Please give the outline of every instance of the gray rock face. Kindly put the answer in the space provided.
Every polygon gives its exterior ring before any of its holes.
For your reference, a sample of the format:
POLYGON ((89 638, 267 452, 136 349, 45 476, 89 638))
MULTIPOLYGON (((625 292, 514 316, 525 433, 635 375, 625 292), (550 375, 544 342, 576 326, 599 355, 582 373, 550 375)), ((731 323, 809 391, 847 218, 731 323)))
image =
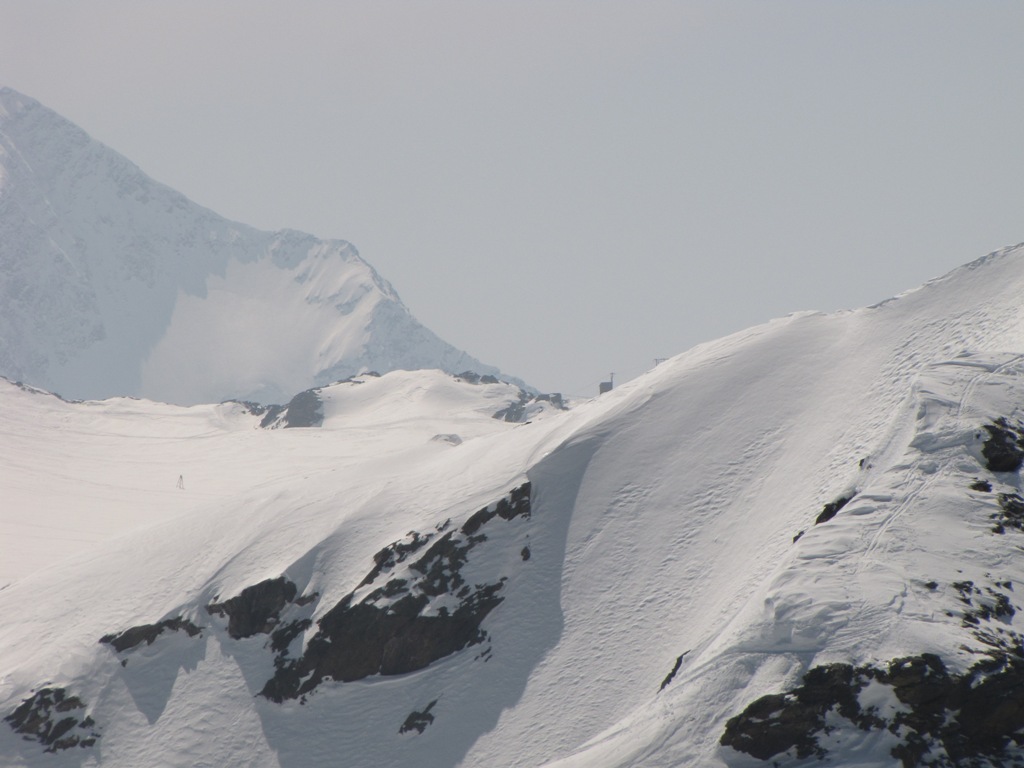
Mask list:
POLYGON ((283 428, 303 428, 320 427, 324 421, 323 404, 320 398, 318 389, 310 389, 296 394, 286 406, 273 405, 267 406, 257 412, 264 414, 259 426, 266 429, 283 428))
POLYGON ((479 625, 503 601, 504 576, 493 583, 467 583, 460 572, 477 546, 487 541, 486 528, 495 517, 507 521, 530 516, 530 483, 514 489, 508 496, 470 516, 459 529, 446 530, 445 524, 437 532, 424 535, 413 531, 406 541, 397 542, 381 550, 374 558, 375 564, 356 590, 348 594, 318 621, 318 629, 299 658, 288 659, 285 639, 275 645, 284 649, 275 661, 277 672, 260 693, 275 702, 303 697, 326 680, 348 682, 374 675, 398 675, 421 669, 437 660, 487 639, 479 625), (391 575, 404 562, 411 561, 402 578, 391 575), (437 597, 448 603, 434 611, 429 608, 437 597), (364 596, 358 590, 384 582, 364 596))
POLYGON ((200 634, 202 628, 190 621, 181 617, 176 617, 153 624, 135 626, 121 632, 109 634, 102 637, 99 642, 103 644, 109 644, 118 653, 133 649, 144 642, 149 646, 161 635, 166 631, 184 631, 190 638, 200 634))
POLYGON ((890 753, 905 768, 921 766, 970 766, 1020 764, 1022 759, 1020 730, 1024 728, 1024 660, 1014 654, 996 651, 961 675, 950 674, 940 657, 929 653, 892 660, 888 665, 855 667, 847 664, 832 664, 813 668, 804 675, 802 685, 784 693, 765 696, 751 703, 743 712, 729 720, 719 743, 778 766, 812 757, 825 759, 829 752, 820 742, 843 721, 862 731, 886 730, 899 738, 890 753), (898 712, 884 716, 872 707, 861 706, 859 696, 872 681, 889 689, 902 706, 898 712))
POLYGON ((228 618, 228 634, 235 639, 241 639, 261 633, 265 634, 270 633, 278 623, 280 612, 291 602, 302 606, 316 597, 296 599, 297 586, 283 577, 266 580, 243 590, 240 595, 221 602, 208 605, 206 609, 209 614, 228 618))
POLYGON ((76 747, 92 747, 100 737, 94 721, 86 712, 86 704, 78 697, 70 694, 63 688, 46 687, 39 690, 19 705, 5 720, 13 729, 27 740, 35 741, 44 746, 46 752, 52 753, 76 747))
POLYGON ((434 715, 429 711, 437 704, 436 698, 428 704, 423 711, 415 711, 411 712, 399 730, 399 733, 407 733, 415 730, 418 734, 422 734, 425 730, 434 720, 434 715))
POLYGON ((988 470, 995 472, 1017 472, 1024 462, 1024 430, 1019 426, 1013 427, 1006 418, 1000 418, 995 423, 983 425, 989 436, 983 444, 982 452, 986 460, 988 470))

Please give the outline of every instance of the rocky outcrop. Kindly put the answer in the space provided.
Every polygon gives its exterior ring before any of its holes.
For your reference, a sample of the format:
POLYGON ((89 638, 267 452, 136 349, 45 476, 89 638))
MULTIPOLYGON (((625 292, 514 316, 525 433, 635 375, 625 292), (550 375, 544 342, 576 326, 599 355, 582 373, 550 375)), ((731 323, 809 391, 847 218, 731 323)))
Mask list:
POLYGON ((432 724, 435 718, 430 711, 438 701, 435 699, 428 704, 423 711, 414 711, 410 713, 399 730, 399 734, 403 734, 415 730, 418 734, 422 734, 428 725, 432 724))
POLYGON ((498 378, 489 374, 482 375, 470 370, 461 372, 454 377, 457 379, 472 384, 496 384, 501 382, 498 378))
MULTIPOLYGON (((532 405, 537 406, 542 403, 546 403, 558 410, 567 410, 561 393, 538 393, 525 390, 520 385, 517 400, 508 402, 507 406, 493 413, 493 418, 514 423, 520 423, 527 420, 532 405)), ((493 384, 503 383, 494 375, 481 375, 475 372, 467 370, 457 375, 455 379, 476 385, 493 384)))
POLYGON ((228 618, 227 632, 234 640, 249 637, 259 633, 270 634, 280 622, 280 612, 289 604, 305 605, 315 600, 316 594, 295 599, 298 591, 295 584, 282 576, 275 579, 269 579, 246 588, 237 596, 221 602, 212 603, 206 606, 207 613, 228 618))
POLYGON ((853 498, 853 494, 846 496, 842 496, 832 502, 825 505, 815 521, 815 525, 824 523, 830 520, 853 498))
POLYGON ((662 691, 673 681, 681 666, 684 658, 688 652, 685 652, 676 658, 674 665, 666 677, 665 677, 660 686, 659 691, 662 691))
POLYGON ((398 675, 421 669, 435 661, 487 639, 480 624, 505 599, 500 594, 508 577, 502 576, 489 583, 468 583, 462 572, 474 550, 489 539, 484 530, 496 517, 506 521, 530 517, 530 484, 525 483, 494 504, 475 512, 456 530, 447 522, 428 534, 413 532, 403 540, 387 546, 374 556, 374 566, 355 590, 344 597, 317 622, 317 629, 300 658, 289 659, 286 648, 275 660, 276 673, 260 693, 276 702, 303 697, 326 680, 348 682, 374 675, 398 675))
POLYGON ((561 393, 539 394, 532 394, 520 389, 518 401, 510 402, 505 408, 498 410, 492 417, 507 422, 520 423, 527 420, 532 406, 538 406, 542 403, 547 403, 558 410, 566 410, 561 393))
POLYGON ((135 626, 121 632, 109 634, 100 638, 99 643, 111 645, 116 652, 120 653, 136 647, 144 642, 150 646, 164 631, 184 631, 191 637, 198 635, 203 629, 190 621, 179 616, 153 624, 135 626))
POLYGON ((1007 528, 1012 528, 1024 532, 1024 500, 1019 493, 1012 492, 1010 493, 1000 493, 998 497, 999 511, 991 514, 990 518, 994 521, 992 531, 998 534, 1004 534, 1007 528))
POLYGON ((36 692, 24 701, 9 715, 4 718, 7 723, 27 740, 35 741, 46 747, 45 751, 52 753, 74 747, 92 747, 101 736, 92 717, 86 713, 86 704, 77 696, 69 695, 65 688, 53 688, 47 687, 36 692))
POLYGON ((992 424, 986 424, 983 428, 990 436, 983 442, 982 451, 988 470, 995 472, 1017 472, 1024 463, 1024 428, 1020 424, 1012 426, 1005 417, 1001 417, 992 424))
POLYGON ((263 416, 259 427, 266 429, 289 428, 316 428, 322 426, 324 417, 323 410, 323 404, 319 394, 320 390, 316 388, 301 392, 294 396, 286 406, 274 405, 262 407, 261 412, 263 416))
POLYGON ((788 760, 827 757, 828 751, 820 738, 842 727, 842 722, 862 731, 887 730, 898 739, 890 754, 905 768, 920 766, 969 766, 1019 764, 1024 760, 1024 736, 1019 733, 1024 727, 1024 658, 996 651, 960 675, 952 674, 938 656, 929 653, 896 659, 884 667, 832 664, 816 667, 805 674, 801 685, 785 693, 760 697, 727 722, 720 744, 781 767, 788 760), (862 695, 870 685, 876 687, 869 697, 874 703, 887 696, 894 704, 883 711, 876 705, 866 705, 862 695))

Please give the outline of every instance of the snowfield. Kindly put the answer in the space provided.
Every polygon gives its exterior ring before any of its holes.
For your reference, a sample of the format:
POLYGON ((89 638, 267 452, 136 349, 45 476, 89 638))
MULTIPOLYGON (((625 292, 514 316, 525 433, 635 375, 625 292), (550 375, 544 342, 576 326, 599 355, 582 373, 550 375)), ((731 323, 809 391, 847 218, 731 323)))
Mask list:
POLYGON ((992 765, 1024 763, 1013 736, 1024 728, 1024 654, 1017 596, 1024 581, 1024 511, 1018 458, 1024 458, 1024 246, 995 253, 876 307, 834 314, 800 313, 694 348, 606 395, 564 410, 536 401, 520 423, 492 418, 519 398, 518 388, 423 371, 359 377, 320 390, 321 426, 262 429, 267 413, 236 403, 182 407, 125 399, 75 403, 0 381, 0 488, 5 502, 0 527, 0 710, 12 727, 0 728, 1 762, 21 766, 251 765, 256 766, 785 766, 992 765))

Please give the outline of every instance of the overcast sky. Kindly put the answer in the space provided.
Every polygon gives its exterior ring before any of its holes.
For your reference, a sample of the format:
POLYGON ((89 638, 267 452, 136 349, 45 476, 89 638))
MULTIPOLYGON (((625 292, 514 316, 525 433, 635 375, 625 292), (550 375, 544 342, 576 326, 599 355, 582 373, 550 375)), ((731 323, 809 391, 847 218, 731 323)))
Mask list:
POLYGON ((349 240, 396 288, 415 316, 450 343, 544 390, 590 395, 610 371, 621 382, 700 342, 797 310, 851 308, 877 302, 1005 245, 1024 241, 1024 4, 1015 0, 664 2, 582 0, 531 2, 317 2, 77 0, 0 0, 0 82, 42 101, 139 165, 146 173, 223 215, 266 230, 287 227, 349 240))

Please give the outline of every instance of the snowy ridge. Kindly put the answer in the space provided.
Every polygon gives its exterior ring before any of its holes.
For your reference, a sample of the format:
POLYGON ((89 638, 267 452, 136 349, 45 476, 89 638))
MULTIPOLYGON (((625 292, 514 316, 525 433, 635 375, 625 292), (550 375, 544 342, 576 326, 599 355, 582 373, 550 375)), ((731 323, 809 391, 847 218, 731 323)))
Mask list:
POLYGON ((0 94, 0 374, 78 399, 129 395, 186 404, 236 398, 280 403, 301 390, 368 371, 428 368, 496 374, 495 370, 443 342, 413 318, 392 287, 346 241, 325 241, 297 231, 263 232, 222 218, 145 175, 136 166, 35 101, 5 87, 0 94))
MULTIPOLYGON (((437 371, 395 372, 382 377, 362 376, 316 390, 321 429, 305 435, 299 430, 276 430, 280 417, 261 405, 234 402, 186 407, 126 398, 70 403, 37 389, 0 379, 0 420, 5 426, 0 458, 0 481, 6 502, 0 513, 0 585, 89 549, 113 536, 223 504, 254 489, 257 495, 328 468, 333 472, 346 463, 384 461, 399 467, 409 452, 436 452, 439 445, 452 445, 514 426, 495 417, 520 398, 520 389, 506 383, 472 384, 437 371), (294 462, 280 459, 297 452, 294 462), (176 488, 179 474, 184 488, 176 488)), ((535 419, 553 406, 541 402, 531 405, 529 417, 535 419)))
POLYGON ((239 404, 185 408, 128 400, 73 404, 4 384, 3 472, 25 454, 24 470, 0 478, 19 506, 52 487, 54 503, 32 513, 44 531, 61 531, 88 505, 77 470, 91 454, 106 457, 88 466, 95 491, 154 514, 107 527, 92 549, 0 588, 0 714, 22 712, 25 729, 0 728, 0 753, 14 765, 138 765, 164 762, 295 767, 333 763, 341 751, 354 766, 624 766, 997 765, 1024 761, 1013 737, 1024 728, 1024 633, 1018 595, 1024 580, 1024 499, 1018 459, 1024 459, 1024 246, 991 255, 877 307, 828 315, 805 312, 694 348, 611 393, 563 412, 543 406, 527 424, 492 418, 519 395, 508 384, 476 384, 425 371, 364 377, 322 391, 323 425, 317 429, 259 429, 262 416, 239 404), (79 740, 51 755, 44 751, 59 721, 57 690, 78 714, 59 738, 79 740))

